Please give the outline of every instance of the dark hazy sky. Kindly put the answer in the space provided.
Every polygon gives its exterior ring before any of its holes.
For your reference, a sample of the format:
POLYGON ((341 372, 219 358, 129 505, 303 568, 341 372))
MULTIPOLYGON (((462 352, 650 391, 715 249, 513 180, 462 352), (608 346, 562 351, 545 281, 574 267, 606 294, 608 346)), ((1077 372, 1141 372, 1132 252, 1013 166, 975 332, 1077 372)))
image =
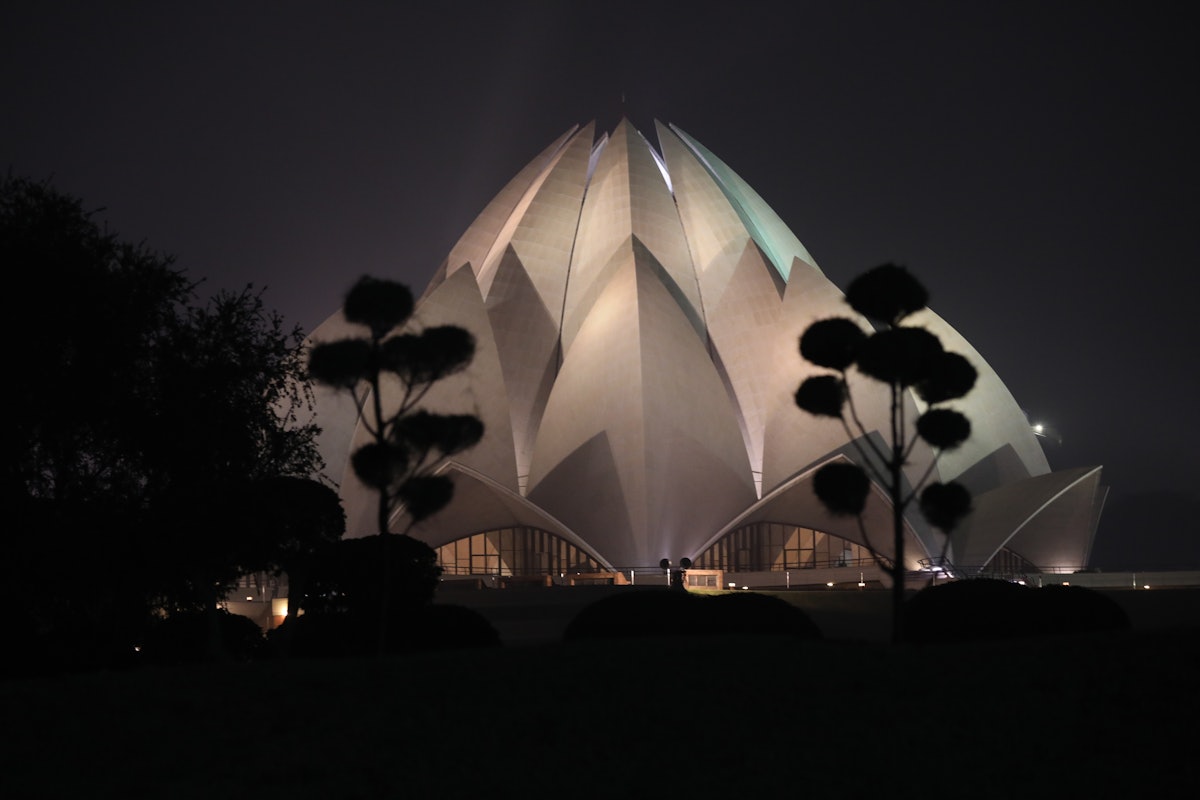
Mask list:
POLYGON ((178 265, 217 288, 267 286, 266 302, 309 330, 338 308, 343 291, 362 273, 393 276, 420 290, 473 217, 523 165, 571 125, 596 120, 607 130, 623 111, 649 137, 656 119, 677 124, 727 162, 776 209, 838 286, 883 260, 907 264, 931 288, 932 306, 978 348, 1027 410, 1061 430, 1064 443, 1047 451, 1053 468, 1103 463, 1112 491, 1096 554, 1102 564, 1154 565, 1173 551, 1200 568, 1200 437, 1196 425, 1200 125, 1195 110, 1200 70, 1194 23, 1165 3, 1043 2, 795 3, 784 13, 773 3, 737 2, 704 13, 696 3, 457 3, 432 12, 386 2, 147 2, 5 3, 0 15, 0 168, 52 182, 103 212, 112 230, 178 256, 178 265))

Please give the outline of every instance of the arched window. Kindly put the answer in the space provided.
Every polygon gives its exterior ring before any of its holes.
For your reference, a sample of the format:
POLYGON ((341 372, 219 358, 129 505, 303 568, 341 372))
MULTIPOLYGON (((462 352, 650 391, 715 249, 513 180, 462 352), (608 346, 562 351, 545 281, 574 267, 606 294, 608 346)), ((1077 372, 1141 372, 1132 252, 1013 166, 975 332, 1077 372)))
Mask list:
POLYGON ((836 536, 809 528, 783 523, 761 522, 747 525, 730 532, 693 561, 696 569, 716 569, 733 572, 777 571, 845 566, 850 567, 874 567, 874 561, 869 551, 863 546, 836 536))
POLYGON ((555 575, 577 572, 596 573, 604 570, 591 555, 556 535, 544 530, 526 527, 513 527, 493 530, 466 536, 436 548, 438 563, 445 575, 479 575, 522 576, 555 575))

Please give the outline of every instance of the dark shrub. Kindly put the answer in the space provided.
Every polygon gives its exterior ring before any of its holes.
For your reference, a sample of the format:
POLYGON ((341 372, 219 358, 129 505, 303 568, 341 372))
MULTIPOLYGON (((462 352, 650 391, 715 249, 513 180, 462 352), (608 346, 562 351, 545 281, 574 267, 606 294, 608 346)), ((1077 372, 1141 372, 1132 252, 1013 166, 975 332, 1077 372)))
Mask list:
POLYGON ((216 658, 231 658, 235 660, 247 660, 258 654, 264 639, 262 628, 249 618, 223 610, 206 613, 197 611, 174 613, 151 627, 146 634, 141 650, 143 660, 150 663, 163 664, 195 663, 216 658))
POLYGON ((916 642, 949 642, 982 639, 999 639, 1030 635, 1035 632, 1029 596, 1035 591, 1008 581, 988 579, 972 579, 955 581, 922 590, 908 600, 905 614, 906 639, 916 642))
POLYGON ((820 629, 802 610, 777 597, 751 592, 738 592, 699 598, 704 604, 707 615, 711 620, 713 633, 742 634, 785 634, 807 639, 823 638, 820 629))
POLYGON ((664 589, 628 590, 606 597, 584 608, 567 626, 563 638, 570 639, 683 635, 772 634, 794 635, 806 638, 820 638, 820 631, 803 612, 778 598, 752 593, 705 596, 664 589))
POLYGON ((974 639, 995 639, 1080 633, 1128 629, 1131 625, 1123 609, 1112 599, 1098 592, 1081 587, 1053 585, 1038 589, 1027 588, 1007 581, 983 579, 957 581, 921 591, 907 602, 907 639, 920 642, 944 642, 974 639))
POLYGON ((497 647, 501 645, 499 634, 487 619, 475 610, 463 606, 435 604, 423 607, 402 621, 389 644, 389 652, 418 652, 485 647, 497 647))
POLYGON ((282 655, 332 657, 374 655, 380 652, 380 614, 386 600, 389 634, 384 651, 395 652, 402 648, 393 641, 395 636, 404 636, 406 621, 431 604, 441 571, 436 562, 436 553, 426 544, 410 536, 390 534, 340 540, 328 546, 317 560, 306 584, 302 604, 303 614, 290 618, 271 635, 271 653, 282 655))
POLYGON ((687 593, 666 589, 629 589, 603 598, 583 608, 568 625, 564 633, 564 639, 637 637, 703 633, 696 607, 697 598, 687 593))
POLYGON ((410 536, 391 534, 345 539, 335 542, 310 577, 303 606, 308 612, 339 612, 374 613, 383 605, 386 557, 388 563, 389 606, 392 613, 401 614, 432 601, 441 572, 436 563, 436 553, 426 544, 410 536))
POLYGON ((325 611, 288 617, 283 624, 268 634, 268 648, 271 655, 302 657, 342 657, 371 655, 378 652, 378 621, 373 628, 367 619, 346 611, 325 611))
POLYGON ((1088 588, 1075 586, 1049 585, 1035 591, 1036 599, 1036 614, 1039 632, 1049 634, 1081 633, 1130 629, 1131 625, 1126 612, 1110 597, 1088 588))

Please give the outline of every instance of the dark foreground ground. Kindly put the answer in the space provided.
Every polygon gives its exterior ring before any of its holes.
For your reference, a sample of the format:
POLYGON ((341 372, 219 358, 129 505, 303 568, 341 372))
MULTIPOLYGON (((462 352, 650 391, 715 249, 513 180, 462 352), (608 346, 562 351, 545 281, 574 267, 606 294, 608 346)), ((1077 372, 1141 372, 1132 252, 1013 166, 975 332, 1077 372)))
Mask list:
POLYGON ((93 798, 660 797, 1192 797, 1200 777, 1195 748, 1200 726, 1200 627, 1163 624, 1123 633, 975 644, 895 647, 866 640, 802 642, 774 637, 696 638, 545 644, 375 660, 311 660, 155 669, 0 683, 5 743, 0 748, 0 798, 93 798))

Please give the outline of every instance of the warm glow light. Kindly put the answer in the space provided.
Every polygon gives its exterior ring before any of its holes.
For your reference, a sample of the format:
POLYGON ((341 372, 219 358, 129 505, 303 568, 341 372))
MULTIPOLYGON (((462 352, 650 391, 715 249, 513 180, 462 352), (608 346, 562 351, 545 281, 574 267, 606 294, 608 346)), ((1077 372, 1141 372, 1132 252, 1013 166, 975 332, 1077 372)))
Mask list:
POLYGON ((865 587, 865 582, 861 581, 859 583, 858 581, 858 586, 861 588, 865 587))
POLYGON ((1037 433, 1043 433, 1043 425, 1040 423, 1038 423, 1033 426, 1033 430, 1037 433))
POLYGON ((1150 585, 1146 584, 1148 585, 1143 585, 1144 590, 1145 589, 1149 589, 1150 587, 1150 585))
POLYGON ((253 600, 253 596, 246 596, 246 598, 244 598, 248 601, 252 601, 253 600))
POLYGON ((1065 581, 1061 583, 1064 586, 1070 586, 1070 582, 1065 581))
POLYGON ((828 582, 826 586, 831 588, 834 586, 834 582, 828 582))

